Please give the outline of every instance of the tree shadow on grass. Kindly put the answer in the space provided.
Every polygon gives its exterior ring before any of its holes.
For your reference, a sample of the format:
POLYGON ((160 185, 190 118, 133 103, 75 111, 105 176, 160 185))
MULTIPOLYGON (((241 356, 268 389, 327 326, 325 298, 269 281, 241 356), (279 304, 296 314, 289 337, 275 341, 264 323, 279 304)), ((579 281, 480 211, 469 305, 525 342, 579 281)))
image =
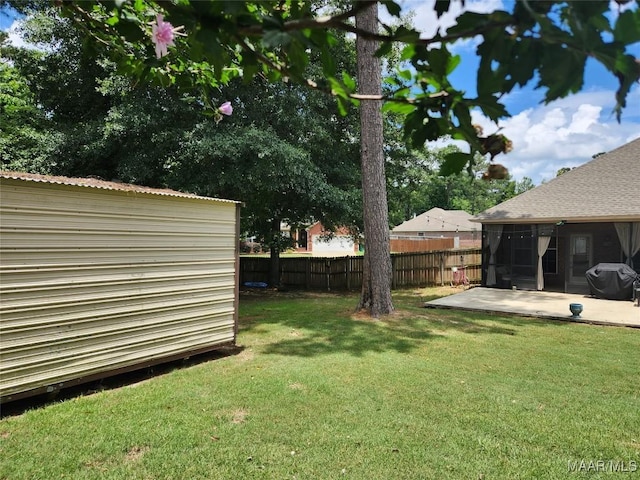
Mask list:
POLYGON ((404 298, 397 302, 398 310, 394 314, 375 320, 365 315, 355 314, 353 310, 357 300, 354 295, 315 294, 288 296, 280 293, 272 294, 266 293, 261 296, 241 297, 241 302, 249 313, 240 316, 241 330, 258 335, 272 335, 269 325, 286 326, 290 330, 286 337, 267 341, 261 349, 263 353, 306 357, 343 352, 356 356, 389 351, 408 353, 431 340, 443 338, 452 333, 516 335, 521 320, 467 312, 441 311, 421 308, 420 297, 404 298))

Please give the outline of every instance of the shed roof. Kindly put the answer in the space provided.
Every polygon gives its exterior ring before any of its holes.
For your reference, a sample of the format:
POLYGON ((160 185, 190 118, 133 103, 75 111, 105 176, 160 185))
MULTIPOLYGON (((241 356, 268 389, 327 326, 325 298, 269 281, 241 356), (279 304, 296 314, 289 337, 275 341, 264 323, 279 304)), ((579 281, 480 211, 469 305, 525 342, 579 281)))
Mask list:
POLYGON ((487 224, 492 223, 545 223, 562 221, 571 222, 640 221, 640 137, 620 147, 600 156, 541 185, 504 202, 477 215, 473 221, 487 224))
POLYGON ((235 201, 203 196, 166 189, 154 188, 131 184, 104 180, 96 178, 81 178, 35 174, 30 173, 0 170, 0 178, 37 182, 53 184, 94 188, 107 190, 139 193, 206 200, 234 203, 241 203, 235 201))
POLYGON ((478 225, 470 222, 472 215, 462 210, 446 210, 436 207, 413 218, 404 222, 391 230, 395 233, 410 232, 417 232, 434 233, 458 231, 476 231, 479 229, 478 225))

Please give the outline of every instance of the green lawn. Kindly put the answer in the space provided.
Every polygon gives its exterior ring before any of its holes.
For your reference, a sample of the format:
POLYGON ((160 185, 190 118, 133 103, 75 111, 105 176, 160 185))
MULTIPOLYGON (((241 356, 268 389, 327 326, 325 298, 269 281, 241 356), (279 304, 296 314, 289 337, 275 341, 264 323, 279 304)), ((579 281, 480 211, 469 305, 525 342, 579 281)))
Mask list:
POLYGON ((242 296, 240 308, 240 353, 174 370, 145 381, 39 407, 0 421, 0 479, 299 479, 507 479, 640 478, 640 330, 424 309, 419 306, 432 290, 396 292, 394 298, 399 313, 380 322, 352 316, 356 296, 260 292, 242 296))

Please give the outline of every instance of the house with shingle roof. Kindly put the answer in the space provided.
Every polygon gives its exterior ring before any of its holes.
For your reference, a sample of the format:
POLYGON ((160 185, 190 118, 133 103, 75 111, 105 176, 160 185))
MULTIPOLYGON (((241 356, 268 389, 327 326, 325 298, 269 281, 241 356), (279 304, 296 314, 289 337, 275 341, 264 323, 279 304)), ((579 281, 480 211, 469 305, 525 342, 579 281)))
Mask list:
POLYGON ((402 223, 391 230, 391 238, 407 239, 447 238, 449 237, 458 238, 459 246, 479 246, 480 240, 480 226, 476 223, 471 222, 473 216, 467 212, 462 210, 446 210, 436 207, 402 223))
POLYGON ((473 220, 482 224, 483 286, 510 287, 578 293, 589 293, 585 272, 599 263, 625 263, 640 273, 640 137, 592 160, 520 195, 478 214, 473 220))

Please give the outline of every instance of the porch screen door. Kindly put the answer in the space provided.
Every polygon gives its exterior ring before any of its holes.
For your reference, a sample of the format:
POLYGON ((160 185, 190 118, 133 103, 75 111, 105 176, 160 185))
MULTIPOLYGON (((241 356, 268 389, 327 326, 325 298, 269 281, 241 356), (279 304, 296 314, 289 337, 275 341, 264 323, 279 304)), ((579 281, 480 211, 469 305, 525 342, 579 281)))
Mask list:
POLYGON ((585 272, 592 266, 592 239, 591 235, 581 234, 573 234, 570 239, 570 252, 569 279, 571 284, 586 284, 585 272))

